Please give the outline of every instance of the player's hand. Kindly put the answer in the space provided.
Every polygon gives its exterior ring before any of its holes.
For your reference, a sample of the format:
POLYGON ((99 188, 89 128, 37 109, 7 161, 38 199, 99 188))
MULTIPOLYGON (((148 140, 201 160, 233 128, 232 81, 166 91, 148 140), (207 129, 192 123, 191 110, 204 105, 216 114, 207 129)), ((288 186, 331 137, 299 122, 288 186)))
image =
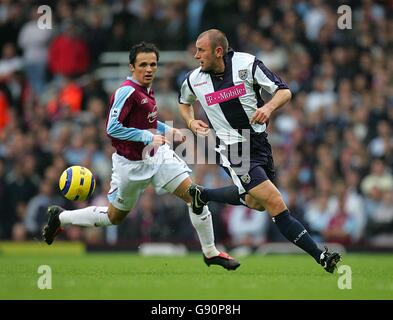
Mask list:
POLYGON ((186 140, 186 136, 184 135, 183 134, 179 129, 175 128, 171 128, 169 132, 170 138, 174 142, 184 142, 186 140))
POLYGON ((154 135, 153 138, 152 142, 150 144, 154 146, 154 147, 164 145, 165 143, 169 144, 169 143, 168 139, 164 136, 160 135, 154 135))
POLYGON ((268 106, 265 105, 255 111, 251 118, 250 123, 251 124, 262 124, 266 123, 269 119, 271 115, 272 111, 268 106))
POLYGON ((209 127, 204 121, 200 120, 192 120, 194 121, 190 122, 190 129, 192 130, 194 134, 204 137, 208 136, 208 135, 210 131, 209 127))

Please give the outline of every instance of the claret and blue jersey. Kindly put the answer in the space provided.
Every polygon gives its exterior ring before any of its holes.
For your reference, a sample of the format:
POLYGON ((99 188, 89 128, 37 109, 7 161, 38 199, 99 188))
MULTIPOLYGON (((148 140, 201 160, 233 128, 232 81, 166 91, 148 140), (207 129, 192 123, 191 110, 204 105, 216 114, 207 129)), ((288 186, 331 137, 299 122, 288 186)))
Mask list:
POLYGON ((110 98, 110 108, 107 118, 107 135, 111 138, 112 144, 118 154, 132 161, 142 160, 143 148, 152 141, 154 130, 158 130, 158 133, 163 133, 167 130, 168 126, 157 120, 157 107, 152 88, 147 88, 136 83, 131 78, 127 78, 110 98))

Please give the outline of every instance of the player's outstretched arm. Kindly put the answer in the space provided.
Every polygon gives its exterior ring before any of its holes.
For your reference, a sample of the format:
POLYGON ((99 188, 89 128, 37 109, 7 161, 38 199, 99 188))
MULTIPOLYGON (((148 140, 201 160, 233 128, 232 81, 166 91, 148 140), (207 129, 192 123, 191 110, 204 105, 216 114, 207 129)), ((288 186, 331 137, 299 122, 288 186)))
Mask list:
POLYGON ((151 143, 150 144, 154 146, 160 146, 166 143, 169 144, 169 140, 164 136, 160 135, 154 135, 151 143))

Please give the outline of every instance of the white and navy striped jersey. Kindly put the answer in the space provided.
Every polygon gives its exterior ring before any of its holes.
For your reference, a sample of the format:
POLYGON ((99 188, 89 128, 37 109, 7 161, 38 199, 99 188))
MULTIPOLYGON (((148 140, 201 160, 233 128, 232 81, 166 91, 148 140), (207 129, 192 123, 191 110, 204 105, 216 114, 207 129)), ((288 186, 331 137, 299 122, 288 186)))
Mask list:
POLYGON ((250 125, 250 120, 254 112, 272 97, 277 89, 288 89, 287 84, 277 75, 271 71, 259 60, 254 56, 248 53, 236 52, 230 49, 224 57, 225 65, 225 70, 223 75, 219 76, 204 72, 202 72, 200 67, 190 72, 187 76, 182 85, 179 100, 181 104, 191 105, 198 100, 202 106, 206 114, 211 125, 216 132, 217 136, 221 140, 227 145, 242 142, 246 139, 241 134, 240 129, 248 129, 252 132, 263 132, 266 128, 266 124, 256 124, 250 125))

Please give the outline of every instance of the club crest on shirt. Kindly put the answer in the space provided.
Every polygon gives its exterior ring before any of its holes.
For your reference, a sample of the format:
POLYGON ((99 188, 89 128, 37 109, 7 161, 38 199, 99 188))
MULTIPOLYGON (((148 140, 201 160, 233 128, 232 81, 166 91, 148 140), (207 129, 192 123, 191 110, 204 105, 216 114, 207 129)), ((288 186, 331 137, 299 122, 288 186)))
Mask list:
POLYGON ((118 117, 118 109, 112 109, 111 112, 111 117, 118 117))
POLYGON ((250 183, 251 182, 251 178, 249 174, 244 174, 246 175, 241 176, 241 180, 246 184, 250 183))
POLYGON ((157 116, 157 106, 154 106, 153 111, 148 113, 147 120, 151 123, 152 123, 156 120, 157 116))
POLYGON ((248 74, 248 70, 246 69, 240 69, 242 70, 238 70, 238 74, 240 79, 243 80, 247 79, 248 74))

